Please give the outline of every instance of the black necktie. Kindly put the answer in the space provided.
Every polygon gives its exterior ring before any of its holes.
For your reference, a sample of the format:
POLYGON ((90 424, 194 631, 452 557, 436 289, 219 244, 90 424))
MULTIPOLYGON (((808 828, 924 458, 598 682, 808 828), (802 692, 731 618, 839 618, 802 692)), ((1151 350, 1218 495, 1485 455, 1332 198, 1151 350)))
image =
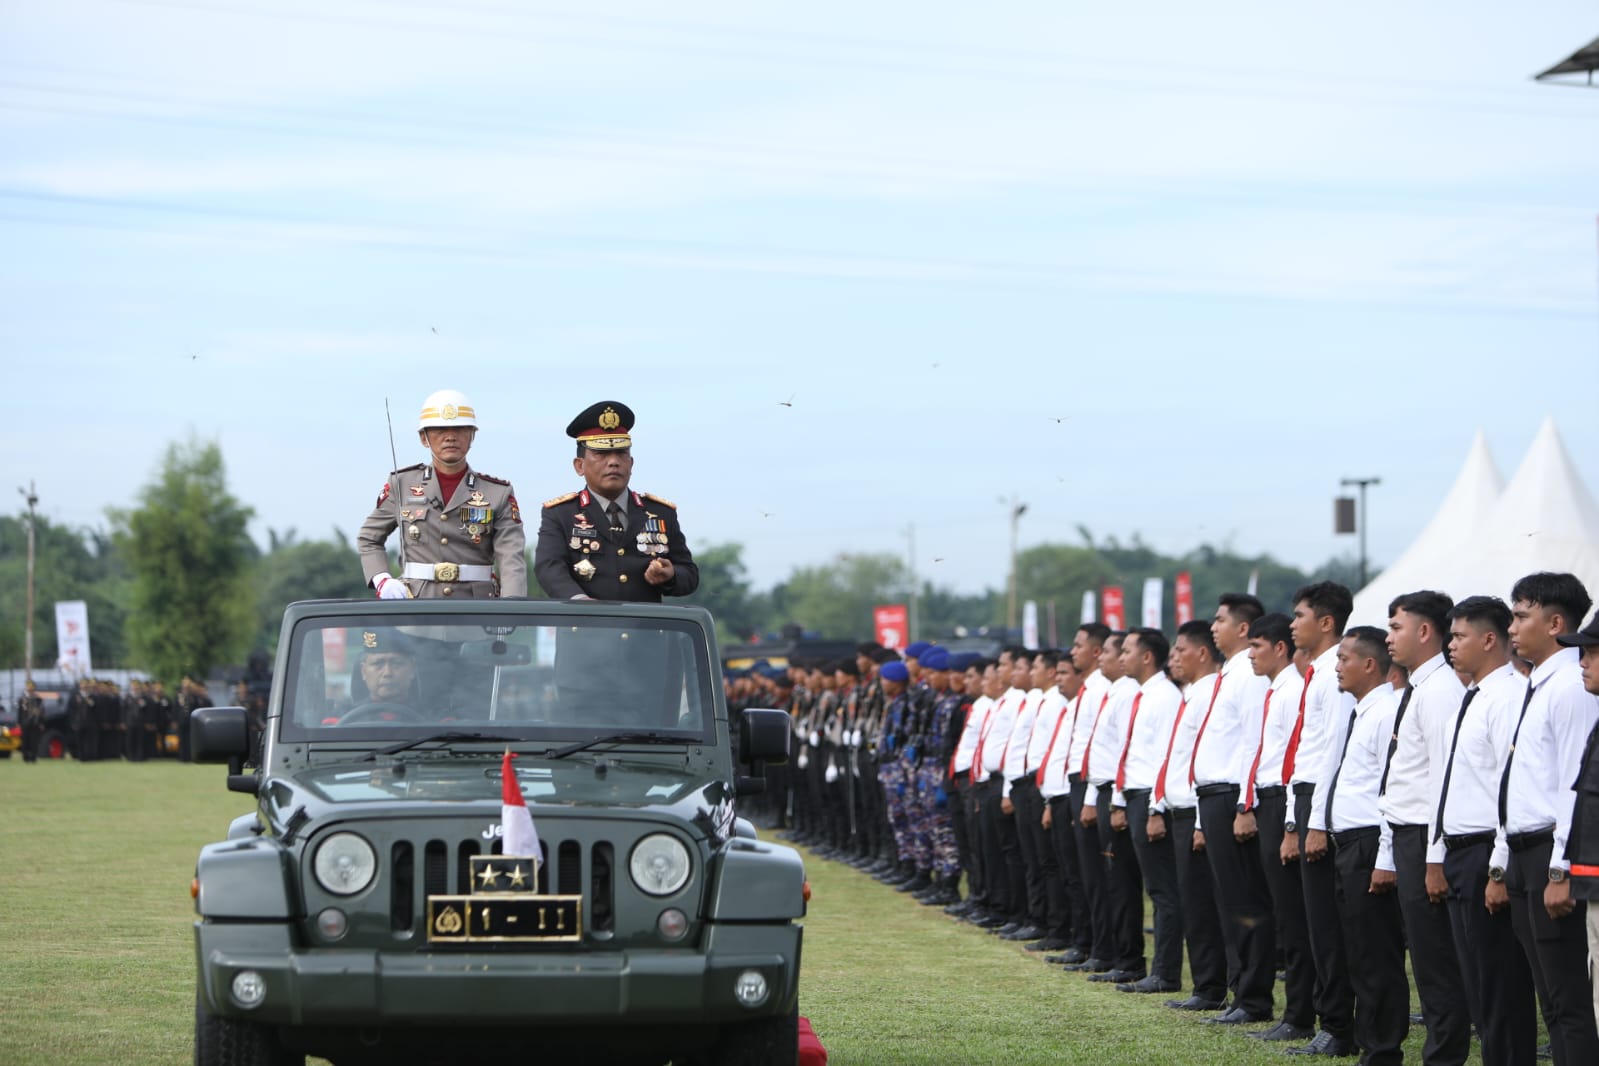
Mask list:
POLYGON ((1506 762, 1501 779, 1498 800, 1498 816, 1500 826, 1507 826, 1508 802, 1508 791, 1511 768, 1521 728, 1536 687, 1529 681, 1528 687, 1509 751, 1506 758, 1506 762))
POLYGON ((1437 843, 1443 834, 1444 816, 1453 765, 1459 737, 1468 708, 1478 692, 1479 688, 1473 687, 1466 691, 1459 711, 1444 775, 1438 808, 1433 843, 1437 843))
POLYGON ((609 523, 609 530, 613 535, 620 536, 624 531, 624 525, 620 507, 615 502, 611 502, 606 505, 606 512, 609 523))
POLYGON ((1337 784, 1352 736, 1353 729, 1358 715, 1358 705, 1351 712, 1339 763, 1329 784, 1324 813, 1324 823, 1329 833, 1333 830, 1333 802, 1335 797, 1337 784))
POLYGON ((1379 796, 1385 795, 1392 760, 1398 748, 1398 733, 1414 690, 1412 686, 1406 686, 1397 711, 1379 789, 1379 796))

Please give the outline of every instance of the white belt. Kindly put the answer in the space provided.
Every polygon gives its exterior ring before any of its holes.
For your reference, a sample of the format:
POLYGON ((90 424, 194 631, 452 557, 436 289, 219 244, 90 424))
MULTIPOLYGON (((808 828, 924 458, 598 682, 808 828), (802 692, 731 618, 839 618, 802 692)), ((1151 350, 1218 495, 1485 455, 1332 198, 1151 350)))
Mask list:
POLYGON ((404 566, 403 577, 409 580, 479 582, 491 581, 493 576, 492 567, 487 565, 446 563, 408 563, 404 566))

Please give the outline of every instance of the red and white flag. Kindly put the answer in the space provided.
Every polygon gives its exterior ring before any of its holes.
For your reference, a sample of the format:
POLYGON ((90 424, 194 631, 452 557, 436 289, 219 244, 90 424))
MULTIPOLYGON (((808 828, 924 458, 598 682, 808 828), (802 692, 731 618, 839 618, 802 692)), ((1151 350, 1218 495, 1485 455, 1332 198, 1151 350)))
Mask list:
POLYGON ((521 791, 519 781, 512 765, 513 756, 510 750, 506 750, 502 764, 502 854, 509 856, 530 856, 542 859, 538 835, 521 791))

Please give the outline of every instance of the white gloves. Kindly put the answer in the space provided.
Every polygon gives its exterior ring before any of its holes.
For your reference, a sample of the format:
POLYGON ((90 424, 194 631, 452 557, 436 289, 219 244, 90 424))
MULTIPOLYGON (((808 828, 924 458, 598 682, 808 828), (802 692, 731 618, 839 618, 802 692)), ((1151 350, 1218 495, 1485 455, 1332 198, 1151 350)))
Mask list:
POLYGON ((374 585, 379 599, 401 599, 412 598, 404 582, 388 574, 381 574, 376 577, 374 585))

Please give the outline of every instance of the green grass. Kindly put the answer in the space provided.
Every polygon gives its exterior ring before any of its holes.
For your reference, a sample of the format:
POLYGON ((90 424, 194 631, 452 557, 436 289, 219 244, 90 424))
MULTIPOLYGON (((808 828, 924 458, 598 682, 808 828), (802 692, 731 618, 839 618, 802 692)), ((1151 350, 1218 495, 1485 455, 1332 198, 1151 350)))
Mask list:
MULTIPOLYGON (((194 967, 189 884, 198 847, 222 837, 230 818, 250 810, 251 798, 225 791, 223 769, 162 763, 23 763, 0 760, 0 897, 6 909, 0 944, 0 1064, 168 1066, 191 1057, 194 967)), ((810 859, 806 866, 814 891, 806 926, 801 1006, 830 1052, 831 1066, 960 1066, 1052 1064, 1285 1063, 1280 1051, 1163 1008, 1164 996, 1130 996, 1058 971, 1015 946, 948 918, 845 867, 810 859)), ((1421 1029, 1412 1029, 1406 1058, 1420 1062, 1421 1029)))

